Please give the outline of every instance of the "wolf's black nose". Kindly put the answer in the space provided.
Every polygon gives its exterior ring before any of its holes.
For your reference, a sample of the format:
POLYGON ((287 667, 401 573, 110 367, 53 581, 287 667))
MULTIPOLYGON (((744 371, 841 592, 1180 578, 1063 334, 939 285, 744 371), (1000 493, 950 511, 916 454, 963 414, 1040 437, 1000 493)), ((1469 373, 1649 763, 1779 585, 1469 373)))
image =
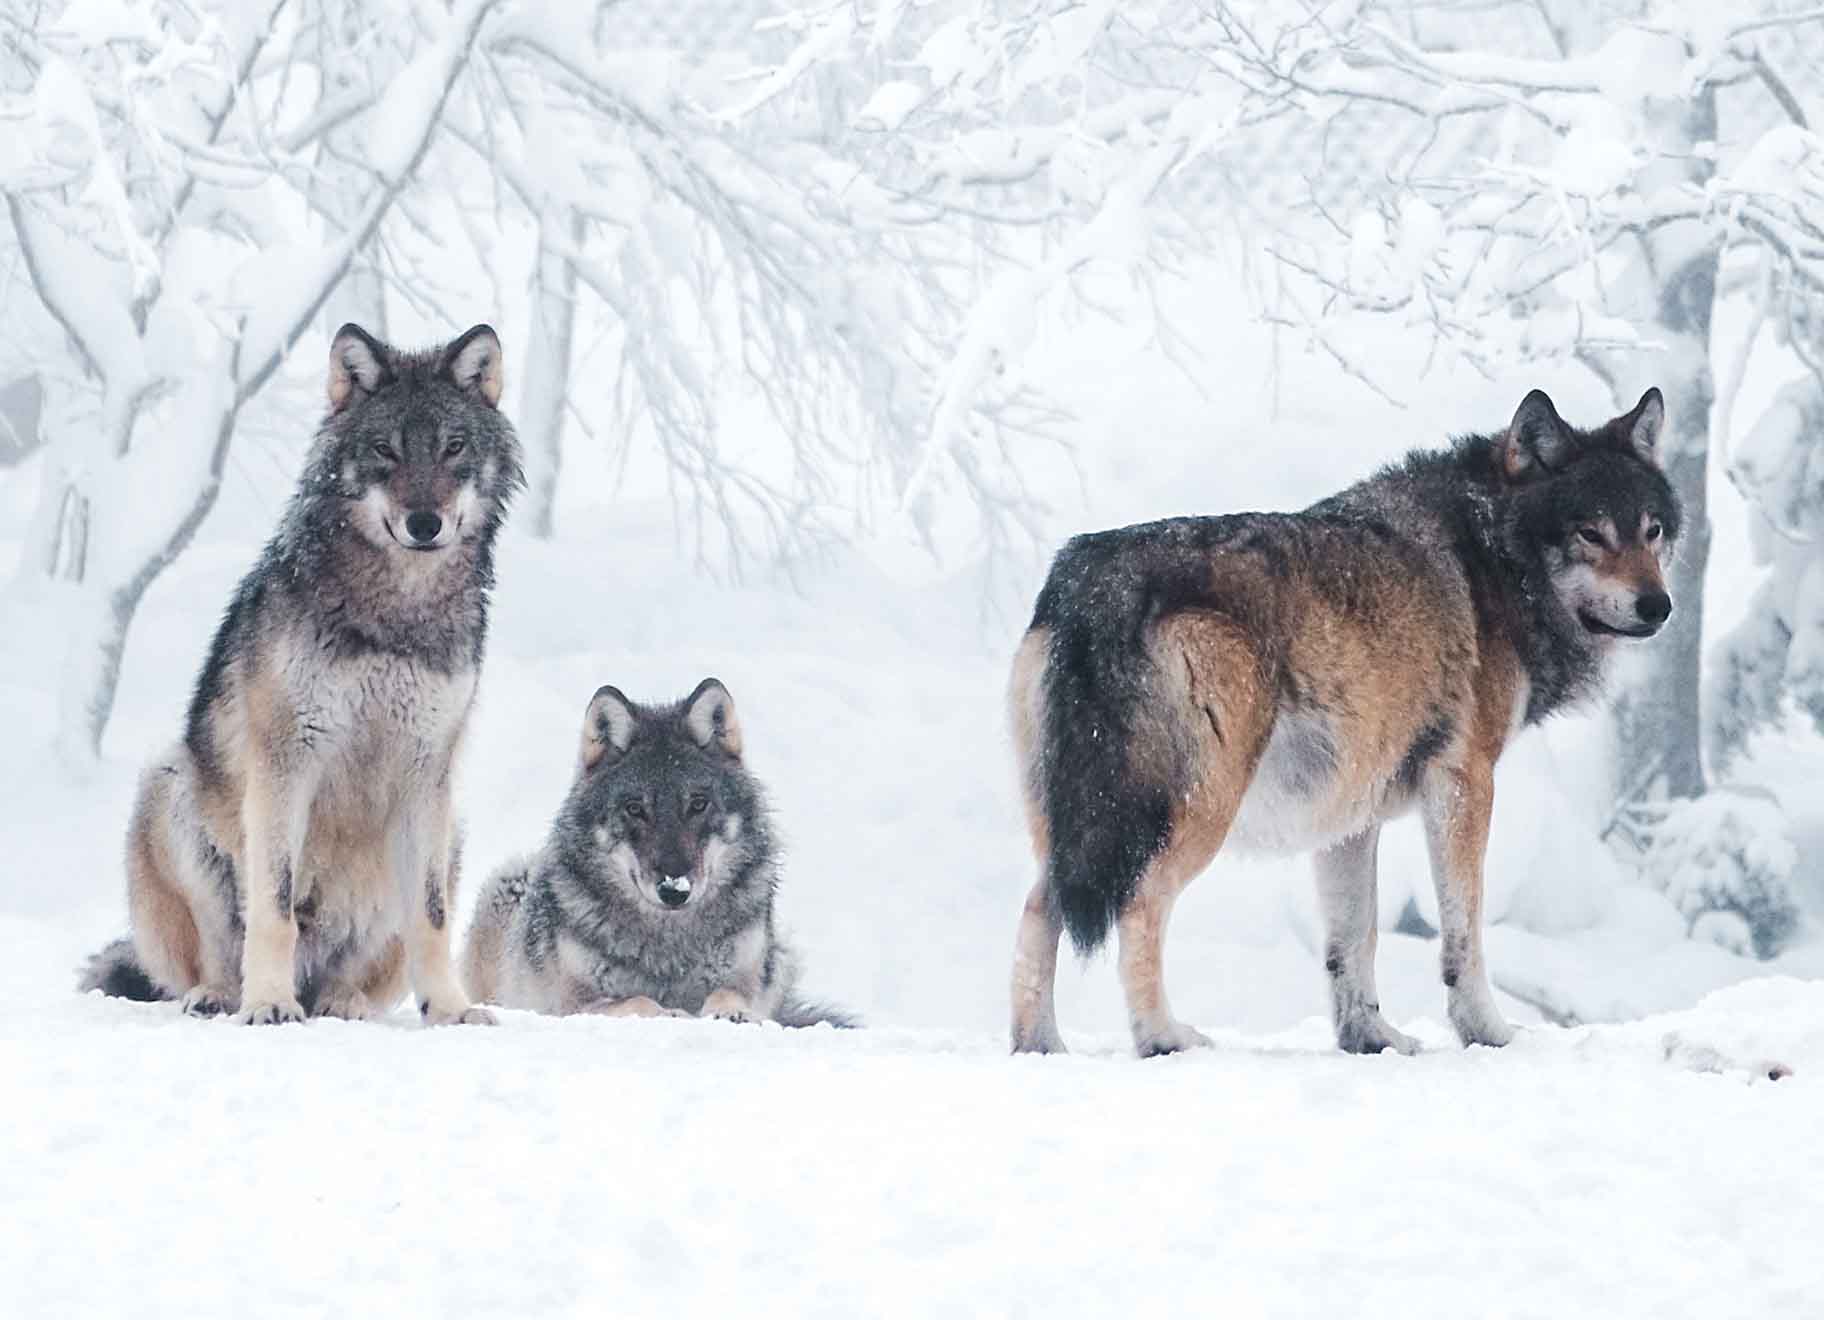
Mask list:
POLYGON ((1663 623, 1671 614, 1672 604, 1669 594, 1663 591, 1644 593, 1637 598, 1636 608, 1638 616, 1645 622, 1656 626, 1663 623))
POLYGON ((426 511, 410 512, 405 521, 406 530, 413 540, 421 543, 434 540, 441 530, 442 520, 438 514, 426 511))
POLYGON ((688 883, 675 883, 668 877, 657 885, 657 893, 662 903, 669 908, 681 907, 689 900, 691 891, 688 883))

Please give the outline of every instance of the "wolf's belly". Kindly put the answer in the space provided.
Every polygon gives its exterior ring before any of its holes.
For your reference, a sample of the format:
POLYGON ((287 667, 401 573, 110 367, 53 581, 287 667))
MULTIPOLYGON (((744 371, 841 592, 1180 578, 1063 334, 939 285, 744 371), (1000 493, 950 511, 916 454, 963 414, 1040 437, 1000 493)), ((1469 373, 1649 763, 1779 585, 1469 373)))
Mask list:
POLYGON ((1340 748, 1330 723, 1324 716, 1286 711, 1277 718, 1269 742, 1230 827, 1225 846, 1256 853, 1282 855, 1308 852, 1328 846, 1406 809, 1411 797, 1395 782, 1397 763, 1375 756, 1369 764, 1352 763, 1340 748))

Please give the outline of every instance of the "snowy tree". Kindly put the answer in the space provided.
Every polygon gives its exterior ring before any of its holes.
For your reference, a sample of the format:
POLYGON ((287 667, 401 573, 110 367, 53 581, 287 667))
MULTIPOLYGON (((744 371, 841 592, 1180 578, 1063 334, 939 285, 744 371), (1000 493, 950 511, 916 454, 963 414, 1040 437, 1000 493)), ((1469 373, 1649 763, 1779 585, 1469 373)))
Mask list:
POLYGON ((1460 10, 1387 4, 1258 7, 1226 6, 1243 77, 1253 91, 1330 130, 1345 115, 1369 116, 1389 126, 1385 188, 1356 214, 1289 231, 1277 253, 1298 275, 1283 286, 1285 315, 1342 362, 1363 361, 1341 327, 1351 312, 1398 320, 1492 375, 1510 376, 1542 361, 1580 360, 1625 400, 1653 382, 1664 389, 1674 423, 1665 465, 1686 506, 1686 532, 1668 578, 1679 609, 1664 637, 1644 653, 1640 677, 1618 702, 1618 780, 1624 792, 1695 796, 1706 787, 1700 725, 1702 597, 1709 542, 1705 492, 1715 387, 1714 309, 1736 254, 1761 253, 1806 285, 1824 281, 1815 208, 1814 138, 1800 97, 1782 74, 1776 40, 1792 28, 1824 21, 1824 11, 1774 0, 1728 7, 1655 0, 1618 0, 1596 5, 1541 2, 1460 10))
MULTIPOLYGON (((525 6, 490 29, 486 73, 451 124, 469 156, 443 158, 453 171, 485 162, 494 191, 522 208, 537 239, 531 337, 543 349, 520 399, 531 454, 532 524, 548 528, 563 419, 579 311, 605 322, 607 427, 621 442, 656 444, 699 560, 727 566, 781 557, 852 535, 915 484, 919 438, 937 390, 945 340, 972 282, 954 233, 907 223, 827 140, 823 90, 813 82, 753 73, 742 56, 695 68, 664 51, 618 49, 603 5, 525 6), (770 425, 763 444, 730 415, 751 418, 753 404, 770 425)), ((962 493, 985 541, 1004 543, 1026 509, 1012 461, 993 471, 978 465, 962 493)), ((964 404, 962 413, 1005 446, 1045 432, 1048 415, 1017 384, 964 404)))
POLYGON ((900 507, 916 512, 936 490, 959 486, 996 505, 1019 488, 1018 456, 1009 453, 1003 432, 983 423, 1025 389, 1028 350, 1043 318, 1106 314, 1140 321, 1159 350, 1188 365, 1193 355, 1165 313, 1160 290, 1190 254, 1210 251, 1209 216, 1177 181, 1184 168, 1224 141, 1249 112, 1241 89, 1212 56, 1228 39, 1220 8, 1163 0, 1116 5, 1112 0, 941 0, 928 4, 884 0, 871 10, 837 0, 792 10, 775 23, 795 41, 737 113, 794 93, 812 96, 845 127, 839 150, 851 162, 838 194, 865 201, 870 215, 904 230, 956 233, 959 257, 981 273, 979 282, 956 286, 966 299, 931 344, 936 387, 913 421, 918 439, 915 460, 897 485, 900 507), (840 70, 839 93, 816 76, 840 70))
POLYGON ((1662 891, 1686 919, 1689 934, 1737 952, 1767 959, 1781 951, 1799 927, 1799 909, 1789 882, 1798 859, 1779 803, 1768 793, 1717 788, 1698 798, 1635 808, 1636 816, 1650 840, 1643 871, 1649 883, 1662 891))
MULTIPOLYGON (((1737 363, 1744 363, 1765 332, 1793 347, 1808 372, 1784 385, 1743 437, 1725 451, 1727 475, 1749 500, 1754 558, 1768 570, 1743 619, 1715 649, 1707 678, 1706 724, 1712 765, 1727 770, 1756 730, 1778 723, 1790 702, 1824 732, 1824 355, 1823 294, 1795 280, 1774 281, 1771 264, 1760 285, 1756 314, 1742 343, 1737 363)), ((1718 431, 1727 440, 1731 409, 1719 408, 1718 431)))
POLYGON ((204 15, 188 4, 9 4, 0 32, 7 51, 9 144, 0 161, 8 218, 31 288, 81 366, 78 378, 52 375, 39 511, 8 602, 9 629, 48 628, 68 636, 60 718, 66 752, 79 761, 93 755, 110 712, 129 627, 146 588, 186 545, 215 501, 238 418, 269 380, 391 209, 432 139, 451 86, 462 72, 492 0, 462 0, 448 14, 403 6, 395 17, 415 49, 385 84, 344 90, 329 70, 357 53, 301 7, 270 0, 204 15), (360 133, 361 168, 324 187, 319 153, 330 134, 360 133))
POLYGON ((1350 360, 1329 315, 1350 310, 1400 318, 1493 375, 1554 358, 1582 361, 1624 398, 1658 382, 1672 411, 1667 469, 1687 508, 1687 530, 1669 581, 1679 611, 1620 704, 1620 783, 1688 798, 1705 788, 1699 718, 1703 586, 1710 537, 1704 505, 1710 418, 1715 396, 1713 322, 1727 262, 1739 250, 1759 250, 1818 280, 1804 173, 1790 168, 1809 153, 1808 119, 1766 44, 1789 27, 1819 21, 1819 10, 1771 1, 1723 8, 1643 0, 1629 4, 1500 4, 1472 16, 1367 3, 1334 20, 1245 33, 1246 74, 1259 95, 1278 95, 1304 115, 1325 119, 1366 114, 1426 130, 1387 158, 1384 193, 1352 217, 1335 217, 1331 237, 1309 232, 1279 249, 1303 276, 1290 302, 1316 294, 1300 318, 1310 333, 1350 360), (1744 151, 1725 115, 1758 128, 1744 151))

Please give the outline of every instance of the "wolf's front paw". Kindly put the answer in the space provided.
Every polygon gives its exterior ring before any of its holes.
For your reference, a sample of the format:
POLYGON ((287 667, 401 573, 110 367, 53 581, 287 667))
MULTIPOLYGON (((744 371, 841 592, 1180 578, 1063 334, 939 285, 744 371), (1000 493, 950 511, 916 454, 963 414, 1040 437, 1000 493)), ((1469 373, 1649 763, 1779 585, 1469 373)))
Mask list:
POLYGON ((234 1012, 236 1007, 236 996, 230 991, 221 987, 208 985, 199 985, 193 987, 184 994, 180 1002, 181 1009, 185 1014, 200 1017, 213 1017, 234 1012))
POLYGON ((1460 1039, 1465 1046, 1478 1044, 1493 1047, 1505 1046, 1513 1040, 1516 1030, 1505 1021, 1489 995, 1485 992, 1480 995, 1469 993, 1451 995, 1448 1015, 1460 1039))
POLYGON ((420 1003, 421 1019, 428 1026, 461 1025, 498 1025, 498 1020, 493 1013, 482 1007, 474 1005, 455 1004, 439 1007, 427 1000, 420 1003))
POLYGON ((261 1001, 255 999, 237 1016, 237 1021, 244 1025, 268 1025, 301 1022, 305 1020, 306 1015, 300 1003, 294 998, 261 1001))
POLYGON ((1188 1024, 1174 1021, 1169 1023, 1162 1029, 1145 1032, 1136 1030, 1136 1049, 1139 1056, 1144 1059, 1196 1048, 1210 1048, 1214 1044, 1205 1034, 1188 1024))
POLYGON ((736 992, 729 990, 718 990, 707 997, 699 1013, 700 1017, 739 1023, 751 1023, 758 1020, 748 1000, 736 992))
POLYGON ((1414 1055, 1421 1051, 1418 1042, 1391 1026, 1377 1010, 1365 1009, 1343 1020, 1337 1027, 1338 1048, 1347 1053, 1366 1054, 1378 1054, 1391 1049, 1402 1055, 1414 1055))

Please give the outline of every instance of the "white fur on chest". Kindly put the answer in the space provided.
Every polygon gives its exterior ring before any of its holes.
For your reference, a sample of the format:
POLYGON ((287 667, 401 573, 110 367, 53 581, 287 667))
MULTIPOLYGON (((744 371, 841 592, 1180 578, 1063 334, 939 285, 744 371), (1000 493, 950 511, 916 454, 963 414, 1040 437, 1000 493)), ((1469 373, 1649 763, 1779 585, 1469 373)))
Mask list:
POLYGON ((445 675, 400 656, 378 654, 327 662, 299 647, 282 654, 277 676, 293 715, 298 757, 314 773, 318 816, 328 810, 347 828, 383 822, 401 800, 430 793, 446 782, 455 746, 473 700, 477 675, 472 668, 445 675))

